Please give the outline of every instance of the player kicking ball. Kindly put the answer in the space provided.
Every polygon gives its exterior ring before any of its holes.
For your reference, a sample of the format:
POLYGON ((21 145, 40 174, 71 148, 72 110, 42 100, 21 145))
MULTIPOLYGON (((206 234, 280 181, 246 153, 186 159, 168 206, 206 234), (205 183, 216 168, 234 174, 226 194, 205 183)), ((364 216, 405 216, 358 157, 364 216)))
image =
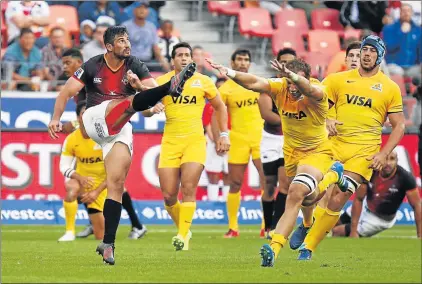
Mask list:
POLYGON ((124 191, 124 184, 132 161, 133 145, 132 127, 128 120, 137 112, 146 110, 168 95, 179 97, 186 81, 194 74, 196 67, 194 63, 189 64, 179 73, 171 78, 169 82, 157 88, 145 64, 135 57, 131 56, 131 47, 127 30, 122 26, 114 26, 107 29, 104 35, 104 41, 107 54, 95 56, 82 65, 67 82, 57 98, 52 119, 48 127, 51 139, 57 139, 62 127, 60 120, 68 100, 77 94, 85 86, 87 99, 87 108, 82 118, 87 135, 102 147, 108 193, 104 205, 105 232, 103 242, 99 244, 96 250, 98 254, 102 255, 104 263, 115 265, 114 245, 117 229, 120 219, 122 207, 122 195, 124 191))
POLYGON ((272 267, 282 247, 286 245, 288 237, 292 231, 302 205, 310 205, 318 200, 328 185, 317 186, 324 176, 331 169, 330 174, 332 183, 338 182, 343 189, 347 188, 343 179, 343 169, 341 163, 335 163, 332 157, 331 144, 328 138, 325 122, 328 110, 328 97, 323 87, 319 84, 310 82, 310 66, 302 60, 295 59, 283 65, 273 60, 272 65, 280 74, 280 78, 267 79, 250 74, 232 70, 209 60, 210 64, 222 74, 227 76, 243 87, 261 93, 267 93, 273 98, 280 112, 284 136, 284 150, 286 175, 291 181, 286 202, 285 212, 281 217, 277 225, 273 236, 270 245, 266 244, 261 248, 261 265, 265 267, 272 267))

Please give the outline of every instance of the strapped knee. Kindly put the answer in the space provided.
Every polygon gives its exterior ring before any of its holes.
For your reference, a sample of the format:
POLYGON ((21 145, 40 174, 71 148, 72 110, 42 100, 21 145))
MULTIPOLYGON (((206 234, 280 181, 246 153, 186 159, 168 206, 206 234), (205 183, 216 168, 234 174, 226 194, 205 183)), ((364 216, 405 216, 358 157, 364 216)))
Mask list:
POLYGON ((296 175, 292 181, 292 183, 296 183, 304 185, 310 190, 310 192, 307 196, 312 195, 315 190, 317 186, 317 182, 315 178, 312 175, 304 173, 300 173, 296 175))
POLYGON ((347 180, 348 184, 348 191, 349 191, 353 194, 360 185, 360 183, 359 183, 355 180, 349 176, 348 175, 344 175, 345 180, 347 180))

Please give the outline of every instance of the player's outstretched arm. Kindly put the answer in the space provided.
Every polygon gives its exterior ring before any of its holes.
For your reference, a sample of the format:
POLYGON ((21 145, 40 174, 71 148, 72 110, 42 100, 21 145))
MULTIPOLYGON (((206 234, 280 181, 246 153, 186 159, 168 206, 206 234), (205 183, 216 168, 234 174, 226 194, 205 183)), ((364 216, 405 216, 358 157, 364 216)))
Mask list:
POLYGON ((210 100, 211 105, 214 109, 213 118, 215 115, 215 120, 216 120, 218 129, 221 132, 217 133, 217 131, 214 136, 217 149, 217 153, 224 154, 229 150, 230 144, 228 136, 228 118, 227 109, 225 105, 221 99, 219 94, 210 100))
POLYGON ((301 94, 314 99, 318 101, 322 100, 324 96, 323 90, 311 84, 309 80, 304 77, 297 74, 287 69, 285 64, 280 63, 276 60, 271 61, 271 66, 280 73, 280 77, 285 77, 297 86, 301 94))
POLYGON ((378 171, 385 165, 387 156, 389 155, 398 144, 402 138, 404 134, 405 128, 405 120, 403 112, 397 112, 393 113, 389 113, 388 118, 392 126, 392 130, 386 144, 384 146, 379 153, 367 158, 368 160, 372 160, 371 168, 378 171))
POLYGON ((50 137, 57 140, 58 136, 57 133, 62 131, 62 126, 60 122, 60 119, 65 109, 68 100, 77 94, 85 85, 71 76, 67 81, 65 85, 57 97, 55 102, 54 111, 51 122, 49 124, 48 129, 50 137))
POLYGON ((263 119, 267 122, 274 125, 278 125, 281 124, 281 120, 280 116, 272 111, 273 102, 272 98, 268 95, 264 93, 265 94, 261 94, 258 100, 258 104, 260 112, 262 119, 263 119))
POLYGON ((421 210, 422 210, 421 200, 419 194, 419 190, 416 186, 416 188, 412 190, 408 190, 406 193, 407 198, 409 203, 412 207, 414 211, 414 216, 416 225, 417 235, 417 236, 420 240, 422 237, 422 214, 421 210))
POLYGON ((165 108, 163 104, 160 102, 159 101, 156 105, 147 110, 141 112, 144 117, 152 117, 153 115, 161 113, 164 109, 165 108))
POLYGON ((261 93, 271 93, 271 88, 269 83, 267 79, 251 74, 237 71, 233 70, 222 65, 218 64, 207 58, 206 57, 207 62, 215 69, 219 71, 222 75, 227 77, 231 79, 243 87, 250 90, 261 93))
POLYGON ((353 201, 351 215, 351 226, 350 237, 354 238, 359 237, 357 230, 358 225, 361 214, 363 203, 363 201, 367 193, 367 184, 364 183, 360 185, 360 186, 356 191, 356 196, 354 200, 353 201))

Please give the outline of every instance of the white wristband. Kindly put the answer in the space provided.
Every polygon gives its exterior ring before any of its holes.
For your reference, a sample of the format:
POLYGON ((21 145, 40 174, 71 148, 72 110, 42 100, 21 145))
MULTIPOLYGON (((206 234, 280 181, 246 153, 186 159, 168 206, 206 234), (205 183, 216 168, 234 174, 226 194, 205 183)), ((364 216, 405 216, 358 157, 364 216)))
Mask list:
POLYGON ((220 137, 228 137, 229 136, 228 132, 221 132, 220 135, 220 137))
POLYGON ((297 82, 299 79, 299 75, 298 75, 294 73, 290 73, 290 78, 293 82, 297 82))
POLYGON ((236 75, 236 71, 233 70, 229 68, 227 68, 227 73, 226 75, 231 78, 233 79, 236 75))

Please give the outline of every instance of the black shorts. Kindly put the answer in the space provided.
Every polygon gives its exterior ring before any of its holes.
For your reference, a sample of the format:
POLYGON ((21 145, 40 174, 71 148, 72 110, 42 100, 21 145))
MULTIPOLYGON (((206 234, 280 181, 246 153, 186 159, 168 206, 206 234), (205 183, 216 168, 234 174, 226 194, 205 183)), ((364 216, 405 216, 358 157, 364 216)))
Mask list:
POLYGON ((263 163, 263 171, 265 176, 277 176, 279 167, 284 167, 285 162, 284 159, 285 158, 278 158, 280 159, 267 163, 263 163))

